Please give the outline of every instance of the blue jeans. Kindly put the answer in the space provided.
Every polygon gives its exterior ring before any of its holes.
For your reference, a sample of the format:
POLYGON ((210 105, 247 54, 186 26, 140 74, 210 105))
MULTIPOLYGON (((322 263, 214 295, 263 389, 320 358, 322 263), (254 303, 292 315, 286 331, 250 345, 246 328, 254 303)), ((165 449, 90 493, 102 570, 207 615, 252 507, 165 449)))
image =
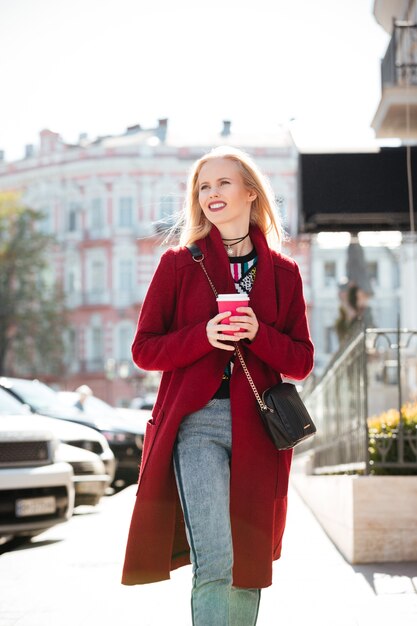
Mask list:
POLYGON ((190 557, 193 568, 193 583, 191 605, 194 626, 255 626, 259 609, 260 589, 237 588, 232 586, 233 551, 229 508, 231 441, 231 415, 229 399, 213 399, 202 409, 185 417, 180 426, 174 450, 174 469, 186 527, 187 537, 190 547, 190 557))

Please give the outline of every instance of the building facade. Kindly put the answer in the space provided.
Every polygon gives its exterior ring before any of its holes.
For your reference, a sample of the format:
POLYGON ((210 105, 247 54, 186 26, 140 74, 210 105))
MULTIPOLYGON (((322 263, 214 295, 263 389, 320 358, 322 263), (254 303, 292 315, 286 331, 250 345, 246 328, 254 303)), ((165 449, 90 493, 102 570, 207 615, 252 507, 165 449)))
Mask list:
MULTIPOLYGON (((265 138, 236 136, 227 120, 217 136, 196 138, 187 141, 170 136, 166 120, 160 120, 154 129, 143 129, 139 126, 130 127, 121 136, 109 136, 90 140, 83 134, 76 146, 65 143, 57 133, 47 130, 41 131, 39 146, 26 146, 25 158, 12 162, 0 161, 0 190, 16 190, 21 192, 25 205, 41 210, 44 215, 42 230, 56 236, 58 244, 50 269, 53 278, 64 285, 71 326, 67 334, 66 374, 65 378, 48 380, 61 388, 72 389, 83 383, 88 384, 98 396, 116 405, 128 404, 132 398, 152 390, 158 382, 158 376, 142 372, 132 364, 130 350, 140 307, 163 249, 164 233, 182 207, 188 170, 193 161, 216 145, 228 144, 243 148, 255 157, 261 168, 269 177, 277 198, 288 232, 294 236, 297 232, 297 207, 296 196, 297 152, 289 134, 282 130, 265 138)), ((295 256, 307 273, 309 266, 309 246, 305 245, 295 249, 295 256)))
POLYGON ((403 244, 401 248, 401 280, 402 284, 401 301, 402 319, 404 327, 417 328, 417 214, 415 205, 416 199, 413 193, 417 168, 412 155, 411 146, 417 144, 417 0, 374 0, 374 15, 376 20, 391 37, 386 53, 381 63, 381 98, 372 125, 378 138, 397 138, 406 146, 406 161, 404 165, 407 169, 409 216, 409 232, 404 235, 403 244))

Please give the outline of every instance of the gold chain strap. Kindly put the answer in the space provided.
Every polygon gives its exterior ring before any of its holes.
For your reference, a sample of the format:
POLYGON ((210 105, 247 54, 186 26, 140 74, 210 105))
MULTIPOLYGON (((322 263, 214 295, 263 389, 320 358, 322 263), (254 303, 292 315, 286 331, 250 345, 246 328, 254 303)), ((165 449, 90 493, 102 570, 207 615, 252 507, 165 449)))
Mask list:
MULTIPOLYGON (((247 367, 237 342, 234 342, 236 352, 246 376, 254 394, 259 405, 262 411, 270 410, 268 406, 263 402, 250 374, 247 367)), ((200 264, 214 293, 217 299, 218 294, 208 274, 203 262, 204 258, 203 253, 199 259, 193 257, 193 259, 200 264)))
POLYGON ((268 406, 263 402, 250 374, 247 367, 237 343, 235 343, 235 349, 243 369, 254 394, 259 405, 262 411, 270 410, 268 406))
POLYGON ((200 261, 202 269, 203 269, 211 287, 217 299, 218 294, 208 274, 204 264, 202 261, 200 261))

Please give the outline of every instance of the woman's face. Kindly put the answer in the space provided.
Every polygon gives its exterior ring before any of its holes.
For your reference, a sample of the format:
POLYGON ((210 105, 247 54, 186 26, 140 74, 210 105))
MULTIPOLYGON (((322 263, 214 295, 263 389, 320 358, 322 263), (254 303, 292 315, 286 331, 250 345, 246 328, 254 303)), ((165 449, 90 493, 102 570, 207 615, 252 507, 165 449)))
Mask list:
POLYGON ((222 227, 226 227, 228 232, 232 230, 242 236, 248 231, 251 206, 252 202, 256 197, 256 192, 247 189, 244 185, 243 179, 238 166, 235 162, 229 159, 219 157, 208 161, 202 166, 198 178, 199 203, 206 218, 222 232, 222 227))

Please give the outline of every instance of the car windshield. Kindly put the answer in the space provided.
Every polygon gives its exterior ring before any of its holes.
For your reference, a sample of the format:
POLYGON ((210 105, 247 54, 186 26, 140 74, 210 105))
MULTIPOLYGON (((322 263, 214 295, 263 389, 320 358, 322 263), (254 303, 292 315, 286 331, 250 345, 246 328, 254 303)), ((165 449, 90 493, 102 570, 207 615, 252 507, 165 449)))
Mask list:
POLYGON ((27 404, 37 411, 59 404, 58 396, 51 388, 39 381, 33 380, 13 380, 12 385, 12 389, 27 404))
MULTIPOLYGON (((104 401, 94 396, 88 396, 85 401, 83 407, 84 412, 95 416, 99 415, 102 416, 115 417, 115 409, 110 405, 104 401)), ((68 406, 75 405, 80 396, 75 392, 67 392, 63 391, 58 393, 59 399, 63 401, 68 406)))
POLYGON ((4 415, 8 414, 17 415, 27 415, 27 412, 23 404, 6 391, 0 387, 0 414, 4 415))
POLYGON ((87 412, 98 414, 99 413, 103 415, 112 416, 114 417, 115 411, 113 407, 97 397, 93 396, 86 399, 86 408, 87 412))

